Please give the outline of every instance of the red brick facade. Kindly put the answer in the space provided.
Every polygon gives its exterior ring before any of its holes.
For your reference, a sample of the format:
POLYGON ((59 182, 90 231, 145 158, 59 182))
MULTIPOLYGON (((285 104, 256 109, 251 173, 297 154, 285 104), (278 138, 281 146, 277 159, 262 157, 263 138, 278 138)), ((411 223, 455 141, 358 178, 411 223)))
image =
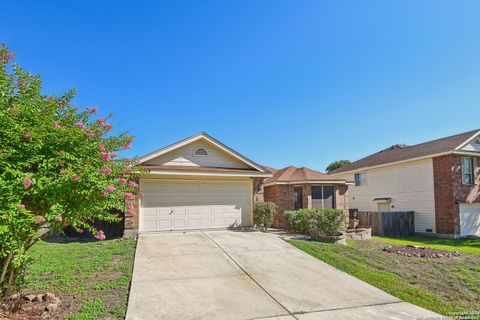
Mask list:
POLYGON ((460 235, 460 222, 459 203, 480 203, 480 192, 479 188, 480 182, 479 172, 480 168, 480 158, 475 158, 476 163, 475 184, 471 185, 466 185, 462 183, 462 169, 461 162, 462 156, 452 154, 433 158, 433 165, 434 185, 436 233, 454 236, 460 235))
MULTIPOLYGON (((294 206, 293 185, 281 184, 276 184, 274 185, 264 187, 264 201, 269 202, 274 202, 278 207, 278 208, 274 216, 273 227, 275 228, 284 229, 288 226, 283 214, 285 211, 294 210, 294 206)), ((343 210, 347 217, 349 207, 347 191, 349 186, 343 185, 335 186, 335 205, 337 209, 343 210)), ((302 186, 303 204, 304 208, 312 208, 311 184, 303 184, 302 186)))

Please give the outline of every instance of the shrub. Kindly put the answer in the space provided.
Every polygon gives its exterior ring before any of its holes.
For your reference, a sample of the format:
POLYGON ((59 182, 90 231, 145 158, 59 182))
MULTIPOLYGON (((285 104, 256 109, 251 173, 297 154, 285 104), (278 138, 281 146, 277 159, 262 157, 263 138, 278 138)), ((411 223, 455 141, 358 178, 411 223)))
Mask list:
POLYGON ((341 210, 326 208, 328 209, 316 209, 314 213, 313 219, 314 227, 318 230, 320 235, 329 236, 335 236, 345 228, 345 220, 346 218, 344 212, 341 210))
POLYGON ((256 203, 254 209, 254 221, 255 225, 260 226, 264 232, 271 226, 273 222, 273 218, 274 214, 277 209, 278 208, 276 204, 272 202, 263 202, 261 203, 256 203))
POLYGON ((293 230, 299 233, 309 234, 312 229, 313 225, 313 219, 312 221, 313 213, 313 209, 300 209, 296 211, 285 211, 284 215, 288 223, 293 230))
POLYGON ((110 132, 112 124, 106 122, 109 117, 95 119, 96 108, 89 107, 82 111, 73 105, 74 91, 70 91, 60 97, 42 94, 40 76, 35 76, 13 63, 14 55, 5 45, 0 45, 0 253, 0 298, 9 296, 20 282, 28 260, 26 254, 32 245, 51 232, 58 232, 69 226, 78 232, 89 231, 99 240, 105 239, 105 233, 91 226, 91 221, 120 221, 116 214, 111 214, 112 210, 128 211, 129 216, 136 214, 132 201, 138 189, 136 160, 118 158, 117 152, 130 148, 133 138, 125 132, 115 135, 110 132))
POLYGON ((286 211, 284 214, 288 223, 294 231, 304 234, 310 234, 314 229, 318 230, 319 234, 326 236, 334 236, 344 229, 345 225, 345 215, 342 210, 332 209, 300 209, 296 211, 286 211))

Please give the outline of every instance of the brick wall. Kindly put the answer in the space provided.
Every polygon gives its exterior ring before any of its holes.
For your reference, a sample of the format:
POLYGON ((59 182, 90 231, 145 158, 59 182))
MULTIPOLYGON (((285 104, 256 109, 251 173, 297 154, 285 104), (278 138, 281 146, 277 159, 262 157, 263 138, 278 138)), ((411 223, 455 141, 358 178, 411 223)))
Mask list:
MULTIPOLYGON (((287 227, 287 223, 282 214, 286 211, 294 209, 293 196, 294 185, 273 185, 264 187, 264 200, 268 202, 274 202, 278 207, 278 208, 274 215, 273 227, 283 229, 287 227)), ((339 186, 335 188, 335 192, 336 208, 344 211, 348 218, 348 211, 349 207, 348 202, 348 186, 339 186)), ((311 185, 305 184, 302 187, 303 201, 304 208, 312 208, 311 185)))
POLYGON ((477 163, 476 184, 472 185, 463 185, 462 180, 461 155, 446 155, 433 158, 434 189, 436 233, 440 234, 455 235, 460 234, 460 226, 459 203, 480 203, 479 178, 478 170, 480 170, 480 158, 476 158, 477 163))

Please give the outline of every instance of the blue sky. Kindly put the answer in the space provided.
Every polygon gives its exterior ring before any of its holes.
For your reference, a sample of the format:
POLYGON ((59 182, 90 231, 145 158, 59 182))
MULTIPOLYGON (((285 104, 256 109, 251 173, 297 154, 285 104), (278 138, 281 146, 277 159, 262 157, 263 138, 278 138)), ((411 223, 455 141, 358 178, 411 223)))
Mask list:
POLYGON ((16 52, 17 62, 43 78, 44 92, 59 94, 73 86, 79 91, 75 101, 78 106, 98 106, 103 114, 113 113, 116 130, 129 130, 136 138, 129 155, 140 155, 204 130, 258 163, 280 168, 288 165, 305 166, 320 170, 337 158, 354 160, 396 143, 412 144, 473 129, 480 128, 480 1, 266 1, 117 1, 70 1, 6 1, 1 5, 0 40, 16 52))

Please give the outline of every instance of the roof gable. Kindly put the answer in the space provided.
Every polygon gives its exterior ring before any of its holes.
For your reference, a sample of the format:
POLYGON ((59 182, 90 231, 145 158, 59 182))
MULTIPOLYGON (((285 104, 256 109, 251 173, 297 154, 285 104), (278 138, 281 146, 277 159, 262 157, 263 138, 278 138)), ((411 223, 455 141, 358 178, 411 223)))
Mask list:
POLYGON ((479 131, 469 139, 459 146, 456 150, 468 152, 480 152, 480 131, 479 131))
POLYGON ((266 169, 250 160, 207 134, 203 132, 143 156, 139 160, 141 164, 147 167, 151 166, 194 167, 228 168, 239 169, 248 169, 260 172, 268 172, 266 169), (207 155, 196 155, 195 150, 204 149, 207 155))
POLYGON ((345 183, 346 181, 342 179, 336 179, 326 174, 304 167, 299 168, 294 166, 290 166, 273 172, 273 176, 265 180, 265 185, 274 184, 314 183, 345 183))
POLYGON ((411 146, 403 145, 395 145, 393 146, 341 167, 331 172, 330 174, 337 174, 372 167, 410 160, 442 154, 451 153, 459 149, 459 147, 467 145, 469 141, 480 134, 479 129, 467 132, 411 146))

